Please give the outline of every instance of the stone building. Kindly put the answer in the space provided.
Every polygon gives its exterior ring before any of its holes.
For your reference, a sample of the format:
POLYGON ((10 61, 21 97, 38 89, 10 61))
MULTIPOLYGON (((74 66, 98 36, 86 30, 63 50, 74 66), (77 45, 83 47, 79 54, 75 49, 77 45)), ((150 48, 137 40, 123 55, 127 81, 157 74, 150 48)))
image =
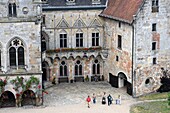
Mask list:
POLYGON ((41 20, 41 0, 1 0, 0 3, 0 60, 0 107, 15 106, 27 105, 32 104, 42 104, 40 99, 41 95, 42 73, 41 62, 41 25, 40 19, 41 20))
POLYGON ((107 63, 106 67, 104 67, 106 71, 106 76, 111 84, 116 87, 121 87, 127 84, 127 91, 129 94, 132 90, 132 95, 135 97, 152 92, 155 92, 160 86, 160 78, 162 74, 162 69, 169 70, 170 60, 169 61, 170 55, 170 45, 169 47, 170 39, 170 33, 169 35, 170 30, 168 29, 169 25, 169 13, 168 6, 169 2, 162 0, 131 0, 127 1, 113 0, 109 0, 108 6, 99 16, 104 17, 105 27, 106 27, 105 31, 107 43, 109 50, 109 55, 106 61, 107 63), (114 68, 107 68, 112 67, 114 68))
POLYGON ((43 80, 50 80, 51 76, 55 76, 57 82, 65 82, 82 81, 88 76, 92 81, 95 75, 102 79, 102 74, 104 79, 110 82, 113 86, 118 88, 127 86, 127 93, 131 94, 135 97, 155 91, 160 87, 160 78, 162 74, 162 69, 169 69, 170 46, 168 44, 170 41, 169 26, 170 20, 168 7, 169 3, 168 1, 160 0, 123 0, 125 1, 117 0, 88 0, 84 1, 76 0, 61 0, 57 1, 49 0, 47 2, 43 7, 42 41, 43 59, 43 80))
POLYGON ((43 58, 43 80, 50 80, 50 75, 56 77, 56 81, 63 82, 84 81, 84 78, 94 80, 94 76, 99 79, 104 75, 104 63, 107 55, 107 51, 105 47, 106 45, 104 35, 104 23, 102 19, 98 15, 105 9, 106 5, 106 0, 83 0, 85 1, 79 0, 60 0, 56 1, 52 0, 48 0, 47 4, 43 4, 43 12, 42 35, 42 42, 43 58))

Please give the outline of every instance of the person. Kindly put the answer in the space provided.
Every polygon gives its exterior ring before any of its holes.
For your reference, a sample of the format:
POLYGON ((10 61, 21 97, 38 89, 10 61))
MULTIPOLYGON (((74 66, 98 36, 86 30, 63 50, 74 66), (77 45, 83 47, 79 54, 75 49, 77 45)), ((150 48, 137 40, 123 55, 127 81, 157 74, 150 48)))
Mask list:
POLYGON ((52 84, 56 85, 56 83, 55 79, 56 79, 55 75, 53 75, 52 80, 52 84))
POLYGON ((118 95, 118 104, 121 105, 121 95, 118 95))
POLYGON ((88 108, 90 108, 90 105, 91 99, 89 95, 86 100, 88 105, 88 108))
POLYGON ((108 105, 109 107, 112 103, 113 99, 111 95, 109 94, 107 98, 108 100, 108 105))
POLYGON ((103 105, 106 104, 106 92, 104 92, 104 94, 102 98, 102 103, 103 105))
POLYGON ((96 102, 96 97, 94 92, 93 94, 93 98, 92 96, 93 100, 94 105, 96 102))
POLYGON ((103 105, 106 104, 106 98, 104 97, 102 97, 102 103, 103 105))

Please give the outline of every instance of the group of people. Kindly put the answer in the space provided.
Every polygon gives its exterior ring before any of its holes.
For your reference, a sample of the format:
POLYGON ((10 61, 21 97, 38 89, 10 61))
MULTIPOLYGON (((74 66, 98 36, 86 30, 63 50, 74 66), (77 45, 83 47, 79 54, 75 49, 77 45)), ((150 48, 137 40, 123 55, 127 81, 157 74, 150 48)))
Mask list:
MULTIPOLYGON (((110 94, 107 96, 107 101, 109 107, 112 103, 113 99, 111 95, 110 94)), ((105 105, 106 103, 106 93, 105 91, 102 97, 102 104, 105 105)), ((121 104, 121 97, 122 96, 118 95, 118 99, 116 99, 116 104, 122 105, 121 104)), ((86 100, 88 105, 88 108, 90 108, 91 97, 89 95, 86 100)), ((93 92, 92 101, 94 105, 96 102, 96 96, 93 92)))

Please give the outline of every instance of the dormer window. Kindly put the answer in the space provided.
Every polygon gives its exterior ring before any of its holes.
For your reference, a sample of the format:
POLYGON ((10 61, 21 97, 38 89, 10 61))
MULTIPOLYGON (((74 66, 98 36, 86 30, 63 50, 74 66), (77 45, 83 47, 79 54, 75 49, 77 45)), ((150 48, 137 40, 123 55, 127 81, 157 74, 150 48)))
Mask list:
POLYGON ((92 4, 100 4, 101 3, 100 0, 92 0, 92 4))
POLYGON ((66 4, 69 5, 75 5, 75 0, 66 0, 66 4))

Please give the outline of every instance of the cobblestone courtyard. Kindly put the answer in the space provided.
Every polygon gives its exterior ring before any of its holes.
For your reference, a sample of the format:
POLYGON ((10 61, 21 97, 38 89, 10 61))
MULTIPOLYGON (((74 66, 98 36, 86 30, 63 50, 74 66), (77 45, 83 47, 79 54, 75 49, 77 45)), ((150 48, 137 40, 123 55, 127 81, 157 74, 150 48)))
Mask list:
POLYGON ((119 93, 122 97, 122 100, 128 100, 132 99, 132 97, 126 93, 126 89, 124 88, 117 88, 111 87, 111 85, 107 82, 78 82, 76 83, 62 83, 60 84, 47 89, 46 91, 50 94, 44 95, 44 105, 47 106, 55 106, 64 105, 77 104, 84 103, 88 95, 90 95, 92 98, 93 93, 95 93, 97 97, 97 103, 101 103, 101 99, 104 91, 107 95, 110 94, 111 94, 114 100, 118 97, 119 93))
MULTIPOLYGON (((48 88, 45 90, 49 93, 44 95, 44 105, 39 107, 27 106, 26 106, 19 108, 6 108, 0 109, 0 113, 49 113, 129 113, 130 105, 131 105, 136 101, 131 96, 126 93, 126 88, 117 88, 111 87, 111 85, 107 82, 79 82, 75 83, 62 83, 48 88), (101 103, 101 99, 104 91, 107 95, 111 94, 114 100, 112 105, 111 106, 103 105, 101 103), (94 104, 91 103, 91 109, 87 108, 87 104, 85 100, 89 94, 91 97, 93 93, 95 93, 97 97, 97 102, 98 103, 94 104), (119 93, 122 97, 122 105, 116 105, 115 103, 115 99, 118 97, 119 93)), ((46 88, 47 86, 50 83, 46 83, 46 88)))

